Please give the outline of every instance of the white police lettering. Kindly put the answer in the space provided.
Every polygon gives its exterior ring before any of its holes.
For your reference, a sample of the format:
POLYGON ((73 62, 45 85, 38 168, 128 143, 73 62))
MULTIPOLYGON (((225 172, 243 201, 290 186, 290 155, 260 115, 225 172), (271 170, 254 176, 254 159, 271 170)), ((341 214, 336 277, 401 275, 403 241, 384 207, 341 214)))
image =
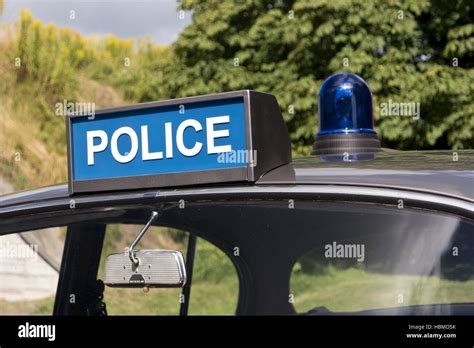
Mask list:
POLYGON ((93 131, 88 131, 87 134, 87 149, 88 161, 88 165, 94 165, 94 153, 101 152, 105 150, 108 144, 107 134, 104 131, 100 130, 97 130, 93 131), (100 138, 100 143, 96 145, 94 145, 94 138, 100 138))
MULTIPOLYGON (((203 143, 196 140, 193 145, 184 140, 187 134, 190 132, 200 133, 203 129, 203 125, 198 121, 194 119, 185 119, 178 126, 174 135, 173 130, 172 122, 166 122, 164 125, 164 134, 165 144, 164 155, 162 151, 150 151, 149 138, 150 133, 153 136, 157 134, 156 130, 151 129, 146 125, 140 126, 140 134, 138 134, 130 127, 121 127, 114 131, 109 142, 108 136, 106 132, 102 130, 97 130, 87 131, 87 163, 90 166, 95 164, 95 154, 104 151, 110 146, 110 150, 113 157, 118 163, 127 163, 132 161, 137 156, 139 149, 141 152, 141 159, 144 161, 168 159, 173 158, 174 154, 173 150, 174 140, 178 150, 183 156, 190 157, 195 156, 201 152, 203 147, 203 143), (129 148, 119 150, 118 141, 121 136, 127 136, 129 139, 129 148)), ((215 130, 215 125, 230 123, 230 115, 212 117, 206 118, 206 136, 207 154, 219 154, 232 151, 232 146, 229 144, 215 146, 215 139, 229 137, 230 133, 228 128, 225 129, 215 130)))
POLYGON ((166 158, 173 158, 173 152, 172 133, 172 124, 171 122, 167 122, 166 124, 165 122, 165 129, 166 149, 166 158))
POLYGON ((161 159, 163 158, 163 154, 161 151, 152 153, 149 152, 148 135, 148 126, 141 126, 142 142, 142 159, 145 160, 150 160, 161 159))
POLYGON ((200 123, 196 120, 192 119, 189 119, 182 122, 178 127, 176 137, 176 141, 178 149, 184 156, 191 157, 197 155, 201 151, 202 147, 202 142, 196 142, 193 148, 189 149, 184 145, 184 132, 188 127, 192 127, 196 131, 201 131, 202 127, 200 123))
POLYGON ((206 119, 207 136, 208 154, 214 154, 230 152, 232 150, 230 145, 215 146, 214 140, 217 138, 228 137, 229 135, 229 129, 218 130, 218 131, 214 130, 214 125, 217 124, 229 123, 231 118, 227 115, 228 116, 224 116, 214 117, 206 119))
POLYGON ((138 139, 137 135, 133 129, 129 127, 121 127, 114 132, 111 139, 111 151, 113 156, 118 162, 123 163, 128 163, 134 159, 138 151, 138 139), (118 140, 121 136, 125 134, 129 136, 131 141, 131 146, 130 151, 124 155, 121 154, 118 149, 118 140))

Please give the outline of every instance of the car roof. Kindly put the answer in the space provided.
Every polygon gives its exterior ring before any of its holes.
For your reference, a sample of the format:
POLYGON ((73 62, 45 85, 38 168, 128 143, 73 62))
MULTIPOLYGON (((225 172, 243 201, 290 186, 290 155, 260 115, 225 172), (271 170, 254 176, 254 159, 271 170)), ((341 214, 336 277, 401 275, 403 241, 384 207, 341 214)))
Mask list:
MULTIPOLYGON (((295 158, 292 163, 295 173, 295 181, 263 181, 262 185, 295 184, 332 185, 363 186, 386 188, 394 188, 413 191, 428 192, 457 198, 474 202, 474 150, 457 151, 457 161, 453 160, 453 151, 395 151, 378 153, 376 160, 369 161, 332 163, 322 161, 316 156, 295 158)), ((67 184, 62 184, 6 195, 0 197, 0 207, 4 207, 32 202, 69 197, 67 184)), ((212 187, 221 187, 223 191, 230 186, 248 186, 248 183, 236 183, 224 185, 212 185, 212 187)), ((115 194, 119 195, 127 191, 117 191, 115 194)), ((168 188, 174 192, 180 188, 168 188)), ((81 194, 80 196, 90 195, 94 194, 81 194)))
POLYGON ((321 161, 319 156, 296 158, 293 162, 297 183, 334 184, 338 184, 362 186, 376 186, 428 192, 456 197, 474 202, 474 150, 450 151, 392 151, 378 153, 376 160, 366 161, 330 163, 321 161))

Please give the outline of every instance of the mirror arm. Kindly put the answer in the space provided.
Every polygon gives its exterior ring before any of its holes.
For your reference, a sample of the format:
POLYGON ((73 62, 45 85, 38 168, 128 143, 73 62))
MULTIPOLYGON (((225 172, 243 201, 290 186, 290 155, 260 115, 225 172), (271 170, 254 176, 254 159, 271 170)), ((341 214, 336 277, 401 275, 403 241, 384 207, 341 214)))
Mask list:
POLYGON ((158 216, 158 212, 154 211, 153 211, 150 217, 150 218, 146 224, 132 242, 129 247, 128 250, 129 257, 132 262, 137 267, 139 263, 139 259, 135 256, 134 248, 138 243, 146 232, 152 223, 158 216))

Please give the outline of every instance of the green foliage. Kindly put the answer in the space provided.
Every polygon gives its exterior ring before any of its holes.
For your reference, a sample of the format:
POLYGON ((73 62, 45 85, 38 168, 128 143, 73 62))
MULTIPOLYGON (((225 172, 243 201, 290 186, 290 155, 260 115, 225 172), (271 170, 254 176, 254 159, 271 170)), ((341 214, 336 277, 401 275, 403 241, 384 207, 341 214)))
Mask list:
POLYGON ((181 34, 174 46, 172 65, 149 67, 165 78, 149 79, 148 88, 137 90, 134 99, 142 101, 154 99, 171 98, 248 88, 275 94, 287 123, 296 152, 308 154, 317 126, 317 93, 323 81, 334 72, 347 71, 357 73, 369 82, 374 94, 374 114, 377 128, 385 146, 401 149, 472 148, 474 144, 474 32, 472 3, 468 0, 428 0, 403 2, 392 0, 379 1, 347 0, 284 1, 256 0, 241 1, 183 0, 181 8, 193 11, 193 21, 181 34), (380 115, 380 103, 389 102, 415 102, 421 105, 421 117, 418 121, 408 117, 389 117, 380 115))
POLYGON ((63 29, 59 30, 52 24, 44 25, 38 20, 34 20, 29 12, 22 10, 20 22, 18 23, 19 31, 17 50, 15 58, 19 67, 17 71, 17 77, 18 81, 22 81, 28 78, 38 82, 43 93, 37 97, 48 101, 51 97, 54 97, 62 93, 70 95, 74 93, 76 89, 77 80, 74 69, 84 63, 85 57, 85 42, 79 34, 73 32, 68 29, 63 29))
MULTIPOLYGON (((0 130, 0 147, 7 149, 0 156, 0 161, 10 163, 13 154, 20 151, 22 159, 18 166, 24 166, 17 173, 25 171, 24 175, 18 174, 14 181, 17 188, 55 183, 65 180, 65 174, 66 138, 64 117, 56 114, 56 104, 65 102, 82 102, 95 103, 97 108, 124 103, 121 93, 109 86, 119 86, 124 89, 126 97, 133 101, 135 93, 143 89, 151 70, 150 66, 156 62, 161 62, 161 55, 165 56, 167 49, 153 44, 148 40, 123 40, 111 35, 103 37, 84 37, 68 28, 59 28, 52 24, 45 24, 33 18, 30 12, 23 10, 19 19, 14 26, 8 24, 1 26, 0 55, 0 105, 6 109, 0 111, 3 126, 0 130), (49 157, 49 163, 44 157, 49 157), (50 162, 56 162, 53 167, 50 162)), ((158 79, 160 74, 152 74, 158 79)))
POLYGON ((115 86, 123 90, 125 98, 133 102, 143 102, 153 100, 158 96, 167 95, 161 87, 166 67, 173 64, 171 57, 171 53, 169 49, 154 44, 147 38, 136 42, 136 54, 132 56, 126 69, 122 68, 115 70, 111 82, 115 86))
POLYGON ((23 91, 23 96, 30 95, 35 101, 31 111, 35 117, 39 118, 41 130, 40 135, 41 140, 46 144, 49 150, 65 154, 65 134, 64 119, 54 114, 54 104, 65 99, 76 102, 78 89, 78 82, 77 69, 87 63, 86 42, 80 35, 66 28, 59 29, 52 24, 43 25, 39 20, 33 19, 29 11, 22 11, 20 20, 17 24, 17 47, 10 59, 15 62, 18 89, 23 91))

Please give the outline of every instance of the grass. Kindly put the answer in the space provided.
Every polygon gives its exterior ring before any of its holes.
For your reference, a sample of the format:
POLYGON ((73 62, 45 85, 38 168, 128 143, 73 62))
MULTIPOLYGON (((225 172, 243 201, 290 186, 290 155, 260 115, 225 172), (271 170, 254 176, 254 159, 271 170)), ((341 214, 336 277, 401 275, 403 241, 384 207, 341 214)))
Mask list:
MULTIPOLYGON (((65 139, 65 118, 55 115, 52 111, 44 110, 38 106, 35 94, 40 92, 32 81, 27 87, 17 83, 10 87, 7 93, 0 95, 0 154, 0 173, 18 190, 41 187, 42 186, 66 182, 67 178, 67 165, 65 139), (40 114, 48 120, 41 119, 40 114), (58 147, 58 143, 62 145, 58 147)), ((79 100, 88 100, 96 103, 97 108, 104 106, 119 105, 124 103, 119 94, 109 87, 81 77, 81 85, 85 89, 80 91, 79 100)))
POLYGON ((421 304, 474 302, 474 280, 464 281, 447 280, 436 276, 421 277, 416 275, 396 275, 373 273, 354 268, 340 269, 329 267, 326 271, 316 275, 299 272, 294 273, 291 280, 291 291, 294 296, 294 307, 299 312, 305 312, 315 307, 323 306, 332 311, 356 311, 380 308, 387 308, 421 304), (403 296, 403 303, 399 303, 399 294, 403 296))
MULTIPOLYGON (((391 308, 411 305, 441 303, 468 303, 473 302, 474 279, 466 281, 458 281, 443 279, 435 276, 423 277, 412 275, 393 275, 368 272, 357 268, 339 269, 330 266, 325 272, 315 275, 295 271, 291 279, 291 291, 294 296, 294 307, 299 312, 305 312, 315 307, 323 306, 334 312, 347 312, 381 308, 391 308), (403 295, 403 303, 399 303, 399 295, 403 295)), ((233 266, 228 258, 219 250, 204 240, 199 240, 197 250, 195 268, 195 278, 192 286, 189 315, 231 315, 235 313, 238 296, 238 280, 233 266), (205 262, 214 258, 222 261, 205 262)), ((181 289, 151 289, 146 293, 139 289, 119 289, 106 287, 104 295, 109 315, 178 315, 180 305, 179 301, 181 289)), ((41 300, 20 302, 10 302, 0 301, 0 314, 22 314, 47 315, 52 313, 54 298, 49 298, 41 300)))
POLYGON ((30 301, 21 301, 23 302, 15 301, 8 301, 0 300, 0 314, 3 315, 48 315, 52 314, 53 309, 54 305, 54 296, 43 299, 30 301))
MULTIPOLYGON (((150 289, 149 293, 145 293, 140 289, 126 289, 106 288, 104 296, 109 315, 178 315, 180 306, 179 297, 181 293, 181 289, 150 289)), ((191 300, 189 310, 189 315, 231 315, 235 313, 237 303, 238 287, 238 283, 231 276, 219 283, 198 281, 192 285, 191 300)), ((0 301, 0 313, 3 315, 7 314, 20 315, 51 315, 53 310, 54 302, 54 297, 39 300, 18 302, 0 301)))
MULTIPOLYGON (((181 289, 150 289, 149 293, 145 293, 140 289, 128 289, 106 288, 104 295, 109 315, 178 315, 180 307, 179 298, 181 293, 181 289)), ((213 282, 197 281, 193 284, 191 292, 191 299, 189 309, 189 315, 234 315, 237 303, 238 283, 236 278, 228 277, 217 283, 213 282)), ((0 301, 0 314, 27 315, 51 315, 53 310, 54 302, 54 296, 41 300, 18 302, 0 301)))
MULTIPOLYGON (((105 292, 105 299, 109 315, 178 315, 180 306, 179 300, 182 289, 150 289, 148 293, 144 293, 141 289, 123 289, 107 288, 105 292)), ((189 311, 189 315, 231 315, 235 313, 238 291, 238 283, 229 276, 218 283, 212 282, 199 281, 193 282, 191 293, 191 297, 189 311)))

